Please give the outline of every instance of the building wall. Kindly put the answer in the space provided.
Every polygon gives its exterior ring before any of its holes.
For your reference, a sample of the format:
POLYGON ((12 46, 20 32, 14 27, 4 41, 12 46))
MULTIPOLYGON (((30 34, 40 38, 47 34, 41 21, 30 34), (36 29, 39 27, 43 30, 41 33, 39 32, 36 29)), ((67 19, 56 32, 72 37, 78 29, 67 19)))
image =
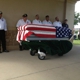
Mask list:
POLYGON ((69 19, 68 20, 69 27, 72 29, 74 28, 74 18, 75 6, 76 1, 74 0, 75 1, 71 0, 67 0, 66 7, 66 11, 65 18, 69 19))
POLYGON ((29 14, 28 15, 28 19, 30 19, 32 21, 37 13, 38 14, 40 15, 40 19, 43 20, 44 20, 46 14, 47 16, 47 14, 50 15, 50 18, 53 23, 55 16, 58 16, 60 19, 60 21, 63 21, 64 17, 69 19, 69 25, 73 26, 72 25, 73 21, 72 20, 73 14, 74 4, 70 3, 67 4, 67 7, 69 4, 69 8, 68 6, 66 10, 67 14, 65 15, 64 16, 65 11, 64 13, 65 10, 64 3, 65 0, 15 0, 17 1, 13 0, 0 0, 0 10, 3 11, 3 18, 4 16, 7 22, 8 28, 8 30, 6 34, 7 47, 9 50, 18 49, 18 43, 16 41, 16 36, 17 32, 16 28, 16 24, 19 19, 23 17, 21 16, 25 13, 29 14))

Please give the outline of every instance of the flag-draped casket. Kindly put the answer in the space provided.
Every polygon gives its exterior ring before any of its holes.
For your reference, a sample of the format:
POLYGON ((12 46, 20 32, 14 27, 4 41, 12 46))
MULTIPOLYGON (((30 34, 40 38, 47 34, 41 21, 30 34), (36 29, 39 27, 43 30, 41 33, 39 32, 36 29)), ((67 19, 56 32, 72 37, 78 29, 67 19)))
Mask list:
MULTIPOLYGON (((72 48, 72 43, 67 39, 71 38, 72 34, 72 32, 69 28, 57 27, 50 26, 38 25, 22 25, 24 26, 20 26, 18 29, 17 37, 16 40, 21 43, 24 48, 28 50, 30 49, 30 53, 31 55, 35 55, 36 52, 37 54, 39 49, 41 52, 47 53, 46 52, 53 55, 54 54, 62 55, 69 52, 72 48)), ((42 57, 42 54, 39 54, 39 59, 45 59, 40 57, 42 57)))
POLYGON ((63 27, 65 28, 62 27, 55 27, 51 26, 37 25, 25 25, 18 27, 18 31, 16 40, 19 42, 20 41, 27 41, 27 38, 32 35, 34 35, 40 38, 40 37, 43 38, 70 38, 72 35, 71 30, 68 28, 63 27))

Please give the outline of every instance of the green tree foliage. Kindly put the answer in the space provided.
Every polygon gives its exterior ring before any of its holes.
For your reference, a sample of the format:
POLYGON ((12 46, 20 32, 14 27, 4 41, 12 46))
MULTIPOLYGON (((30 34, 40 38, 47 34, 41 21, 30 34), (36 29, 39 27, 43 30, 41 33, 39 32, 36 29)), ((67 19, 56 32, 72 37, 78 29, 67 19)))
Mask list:
POLYGON ((75 11, 74 18, 74 25, 78 25, 79 22, 80 24, 80 13, 76 13, 75 11))
POLYGON ((78 34, 78 31, 75 31, 76 34, 78 34))

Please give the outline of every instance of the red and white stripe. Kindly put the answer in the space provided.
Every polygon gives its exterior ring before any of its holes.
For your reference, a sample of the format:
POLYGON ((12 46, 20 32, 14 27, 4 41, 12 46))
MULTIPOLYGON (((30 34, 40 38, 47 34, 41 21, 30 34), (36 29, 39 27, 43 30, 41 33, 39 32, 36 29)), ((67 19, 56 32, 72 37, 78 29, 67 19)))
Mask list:
POLYGON ((47 38, 56 38, 56 28, 54 27, 41 25, 22 25, 24 26, 20 26, 18 29, 17 38, 16 40, 19 42, 21 40, 27 40, 27 36, 28 37, 32 34, 33 34, 38 37, 47 38))

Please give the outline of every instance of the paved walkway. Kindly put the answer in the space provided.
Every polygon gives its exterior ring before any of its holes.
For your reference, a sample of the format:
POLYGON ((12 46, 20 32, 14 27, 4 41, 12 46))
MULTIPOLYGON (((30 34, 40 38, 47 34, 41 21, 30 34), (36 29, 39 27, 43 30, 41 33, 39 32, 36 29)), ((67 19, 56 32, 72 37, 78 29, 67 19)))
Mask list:
POLYGON ((80 46, 74 46, 72 50, 73 51, 71 51, 67 54, 62 57, 58 57, 57 55, 55 56, 47 56, 47 60, 44 60, 42 61, 37 58, 37 56, 32 57, 31 55, 30 57, 29 51, 12 51, 8 53, 4 53, 0 54, 0 80, 80 80, 80 46))

